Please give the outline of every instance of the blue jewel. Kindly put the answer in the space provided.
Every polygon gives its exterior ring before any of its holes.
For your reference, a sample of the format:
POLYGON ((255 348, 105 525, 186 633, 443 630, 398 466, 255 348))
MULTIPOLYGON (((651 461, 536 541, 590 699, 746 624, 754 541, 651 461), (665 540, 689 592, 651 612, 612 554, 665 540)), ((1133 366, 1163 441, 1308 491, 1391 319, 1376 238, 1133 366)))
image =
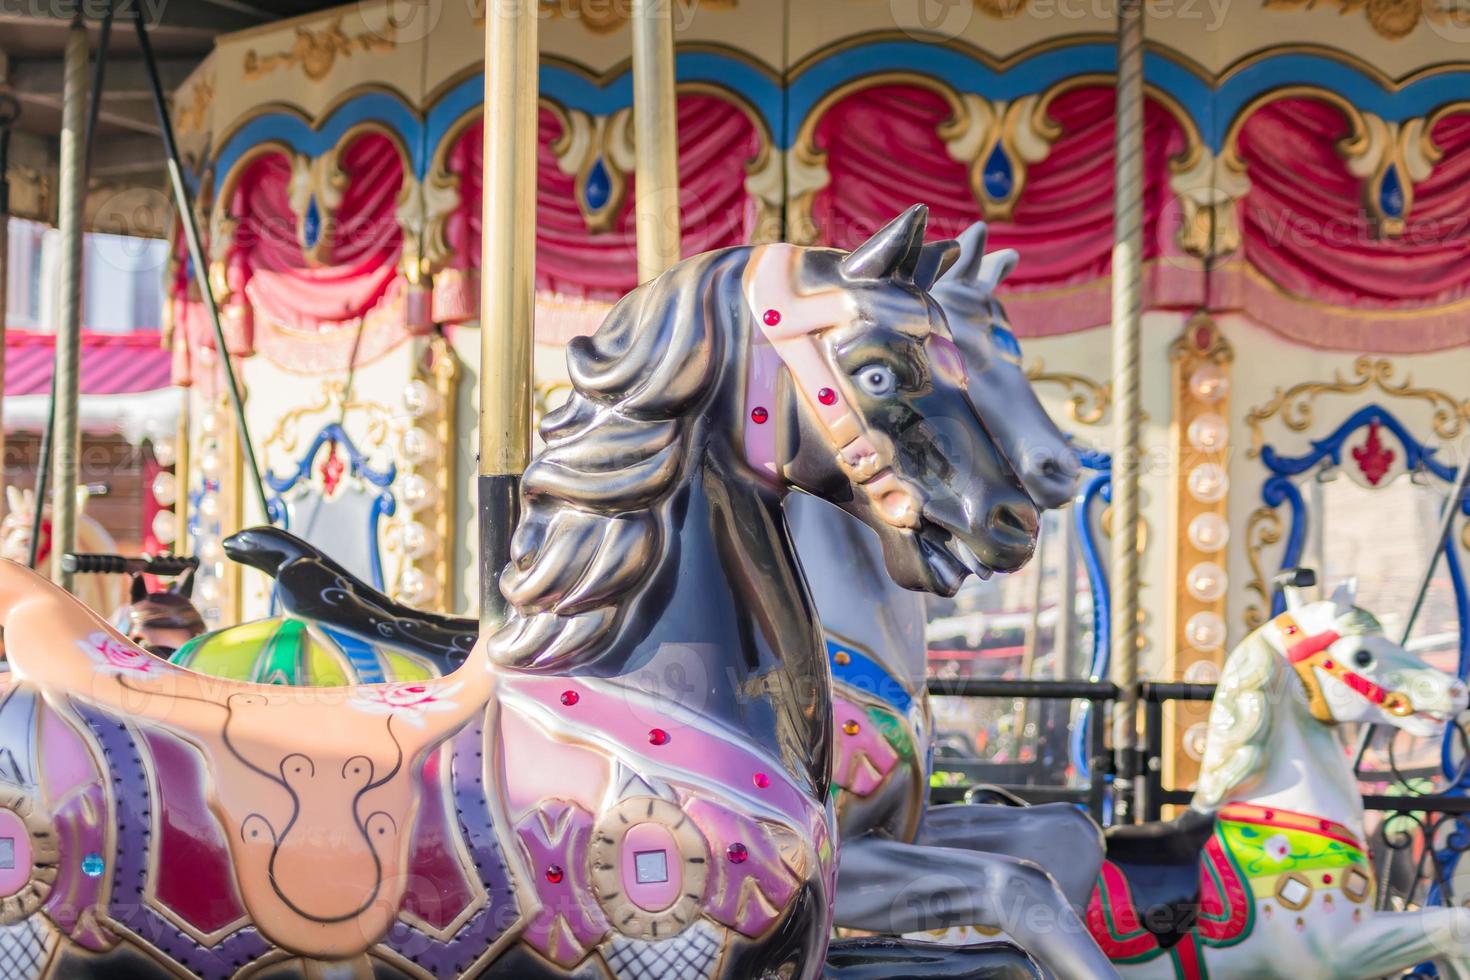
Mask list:
POLYGON ((1018 340, 1010 329, 998 323, 992 323, 992 339, 998 349, 1003 353, 1016 358, 1020 358, 1022 354, 1018 340))
POLYGON ((611 197, 611 177, 602 158, 598 156, 588 173, 584 188, 584 196, 588 209, 594 212, 599 211, 607 205, 611 197))
POLYGON ((1011 161, 999 143, 998 143, 992 150, 984 165, 982 179, 986 194, 993 199, 1005 199, 1010 193, 1014 183, 1014 173, 1011 161))
POLYGON ((1385 171, 1379 192, 1379 205, 1385 216, 1396 219, 1403 217, 1405 201, 1404 193, 1396 166, 1390 165, 1385 171))
POLYGON ((81 868, 84 874, 89 877, 94 878, 100 877, 103 873, 105 869, 105 864, 101 856, 95 853, 89 853, 83 859, 81 863, 81 868))
POLYGON ((310 199, 304 216, 302 229, 305 246, 309 249, 315 248, 319 240, 321 232, 321 215, 314 194, 310 199))

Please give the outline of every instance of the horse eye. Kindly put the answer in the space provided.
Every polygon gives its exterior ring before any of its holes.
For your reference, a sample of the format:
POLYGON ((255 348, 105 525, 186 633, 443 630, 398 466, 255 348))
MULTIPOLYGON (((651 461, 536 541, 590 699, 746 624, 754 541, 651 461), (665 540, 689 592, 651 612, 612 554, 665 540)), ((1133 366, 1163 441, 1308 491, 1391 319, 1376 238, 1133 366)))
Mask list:
POLYGON ((897 386, 897 380, 892 370, 885 365, 874 363, 861 368, 855 375, 858 384, 866 394, 876 397, 881 397, 893 393, 897 386))
POLYGON ((1357 667, 1362 668, 1367 668, 1373 665, 1374 659, 1371 653, 1365 649, 1360 649, 1354 653, 1354 662, 1357 667))

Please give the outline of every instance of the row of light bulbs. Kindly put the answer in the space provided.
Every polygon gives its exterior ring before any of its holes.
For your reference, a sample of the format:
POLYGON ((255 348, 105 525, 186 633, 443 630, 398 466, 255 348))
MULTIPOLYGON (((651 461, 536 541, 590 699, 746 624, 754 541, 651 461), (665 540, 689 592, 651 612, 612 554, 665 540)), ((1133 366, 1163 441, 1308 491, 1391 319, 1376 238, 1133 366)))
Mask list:
MULTIPOLYGON (((1217 560, 1207 559, 1194 564, 1185 574, 1185 588, 1189 595, 1200 602, 1215 603, 1225 595, 1228 587, 1228 574, 1217 560)), ((1187 619, 1184 630, 1186 642, 1199 653, 1211 653, 1224 647, 1228 630, 1223 617, 1213 610, 1201 610, 1187 619)), ((1229 488, 1228 473, 1219 463, 1208 461, 1195 465, 1186 477, 1186 490, 1195 501, 1204 504, 1216 504, 1225 498, 1229 488)), ((1186 535, 1192 547, 1206 555, 1219 555, 1228 544, 1230 533, 1228 522, 1214 511, 1196 514, 1186 529, 1186 535)), ((1196 416, 1186 428, 1186 439, 1194 451, 1214 454, 1224 449, 1229 440, 1229 427, 1225 418, 1215 411, 1205 411, 1196 416)), ((1187 383, 1191 395, 1202 404, 1215 405, 1223 400, 1229 389, 1229 379, 1218 363, 1207 360, 1192 372, 1187 383)))

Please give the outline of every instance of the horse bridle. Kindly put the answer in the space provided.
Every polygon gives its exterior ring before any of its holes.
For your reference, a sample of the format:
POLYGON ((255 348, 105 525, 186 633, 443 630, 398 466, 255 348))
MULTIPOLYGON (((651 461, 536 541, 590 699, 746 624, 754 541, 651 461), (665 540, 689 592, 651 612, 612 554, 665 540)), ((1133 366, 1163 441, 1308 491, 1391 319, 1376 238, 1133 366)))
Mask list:
MULTIPOLYGON (((920 525, 923 494, 893 471, 894 446, 887 434, 870 428, 851 406, 851 384, 842 372, 835 370, 818 338, 827 330, 853 323, 859 316, 851 294, 837 287, 802 293, 797 290, 794 279, 801 251, 797 246, 779 243, 754 248, 743 277, 745 299, 761 334, 752 344, 747 384, 746 456, 754 469, 774 475, 774 437, 764 427, 770 419, 777 371, 764 360, 773 357, 793 378, 798 393, 820 423, 836 452, 836 460, 847 477, 869 497, 881 518, 892 526, 913 529, 920 525)), ((964 383, 964 362, 951 340, 931 334, 929 347, 937 369, 964 383)))
POLYGON ((1274 617, 1273 622, 1281 638, 1285 656, 1305 687, 1312 716, 1323 723, 1335 723, 1317 675, 1319 670, 1337 680, 1389 714, 1399 718, 1411 715, 1414 710, 1409 698, 1402 692, 1391 692, 1348 667, 1330 655, 1329 648, 1342 637, 1339 633, 1331 629, 1315 634, 1305 634, 1289 612, 1274 617))

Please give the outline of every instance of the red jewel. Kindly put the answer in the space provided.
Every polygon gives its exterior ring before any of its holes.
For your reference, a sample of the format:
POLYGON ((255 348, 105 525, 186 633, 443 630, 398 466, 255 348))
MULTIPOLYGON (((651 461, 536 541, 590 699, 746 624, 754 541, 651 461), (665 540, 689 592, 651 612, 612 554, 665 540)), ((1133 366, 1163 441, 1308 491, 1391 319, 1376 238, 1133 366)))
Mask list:
POLYGON ((563 869, 559 866, 555 865, 551 865, 546 868, 545 875, 546 879, 553 884, 559 883, 563 880, 564 874, 563 869))
POLYGON ((823 387, 818 391, 817 396, 820 403, 827 406, 833 405, 837 399, 837 395, 831 388, 823 387))
POLYGON ((1274 811, 1270 810, 1266 810, 1264 813, 1264 819, 1269 820, 1274 819, 1274 811))
POLYGON ((770 784, 770 778, 765 772, 756 772, 753 777, 753 782, 756 787, 762 789, 768 788, 770 784))
POLYGON ((763 315, 763 320, 766 325, 774 327, 781 322, 781 313, 774 309, 767 309, 763 315))
POLYGON ((1319 821, 1320 830, 1321 829, 1325 831, 1330 830, 1332 825, 1330 820, 1323 819, 1319 821))
POLYGON ((739 842, 730 844, 727 850, 727 856, 730 862, 736 864, 744 863, 748 857, 748 852, 746 846, 739 842))
POLYGON ((1334 664, 1332 660, 1328 659, 1329 660, 1324 660, 1322 665, 1324 669, 1330 670, 1334 668, 1334 664))
POLYGON ((1284 629, 1284 633, 1289 636, 1297 634, 1299 631, 1299 627, 1292 625, 1287 625, 1284 629))
POLYGON ((1323 884, 1331 884, 1333 879, 1332 874, 1323 874, 1323 884))
POLYGON ((755 407, 751 413, 751 418, 757 425, 766 423, 769 417, 767 409, 763 407, 755 407))
POLYGON ((578 692, 574 690, 566 690, 560 696, 560 701, 565 706, 572 706, 577 704, 580 700, 580 696, 578 692))
POLYGON ((661 728, 654 728, 649 731, 648 739, 651 745, 660 746, 667 744, 670 740, 670 734, 661 728))

